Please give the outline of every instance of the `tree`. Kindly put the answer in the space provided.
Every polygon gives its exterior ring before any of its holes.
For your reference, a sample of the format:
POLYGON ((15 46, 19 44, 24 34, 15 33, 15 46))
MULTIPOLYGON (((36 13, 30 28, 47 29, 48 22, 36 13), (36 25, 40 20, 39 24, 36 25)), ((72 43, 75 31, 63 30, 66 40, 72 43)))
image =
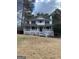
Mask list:
POLYGON ((57 9, 50 15, 52 15, 53 21, 53 26, 54 32, 56 36, 61 36, 61 10, 57 9))
POLYGON ((48 17, 48 20, 50 16, 47 14, 41 13, 37 13, 37 17, 40 16, 47 19, 48 17))

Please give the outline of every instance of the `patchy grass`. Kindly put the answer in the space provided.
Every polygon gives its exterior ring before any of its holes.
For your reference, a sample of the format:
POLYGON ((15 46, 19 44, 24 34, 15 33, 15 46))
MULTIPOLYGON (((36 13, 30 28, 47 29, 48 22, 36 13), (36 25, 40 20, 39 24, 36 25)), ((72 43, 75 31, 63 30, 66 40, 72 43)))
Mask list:
POLYGON ((20 56, 26 56, 26 59, 62 59, 60 58, 61 54, 60 51, 61 53, 60 49, 61 51, 60 47, 61 49, 61 44, 60 46, 61 42, 60 38, 54 38, 40 37, 36 36, 24 35, 17 35, 17 55, 20 56))

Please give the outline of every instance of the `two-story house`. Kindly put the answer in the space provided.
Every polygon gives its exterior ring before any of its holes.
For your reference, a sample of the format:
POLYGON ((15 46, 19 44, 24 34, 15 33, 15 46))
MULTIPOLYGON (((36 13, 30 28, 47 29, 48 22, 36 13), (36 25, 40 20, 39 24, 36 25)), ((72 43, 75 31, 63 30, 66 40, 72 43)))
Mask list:
POLYGON ((23 30, 24 34, 34 35, 47 36, 54 36, 54 33, 52 27, 52 20, 51 19, 47 19, 42 17, 36 17, 38 18, 30 19, 25 21, 25 26, 24 24, 23 30))

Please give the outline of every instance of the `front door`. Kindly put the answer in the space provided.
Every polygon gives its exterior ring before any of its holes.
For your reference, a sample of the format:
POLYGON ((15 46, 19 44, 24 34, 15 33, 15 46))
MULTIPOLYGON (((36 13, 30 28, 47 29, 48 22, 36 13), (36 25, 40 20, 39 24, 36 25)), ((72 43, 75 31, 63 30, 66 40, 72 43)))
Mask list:
POLYGON ((39 31, 42 32, 43 28, 44 27, 39 27, 39 31))

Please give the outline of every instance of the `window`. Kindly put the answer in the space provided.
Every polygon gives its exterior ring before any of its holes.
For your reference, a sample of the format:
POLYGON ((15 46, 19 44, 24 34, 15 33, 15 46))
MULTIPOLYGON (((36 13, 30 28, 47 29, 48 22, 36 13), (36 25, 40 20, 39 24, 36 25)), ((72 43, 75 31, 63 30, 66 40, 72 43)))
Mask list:
POLYGON ((27 25, 26 30, 30 30, 30 27, 28 26, 27 25))
POLYGON ((42 21, 39 22, 42 23, 42 21))
POLYGON ((46 24, 49 24, 49 21, 45 21, 46 24))
POLYGON ((32 27, 32 30, 38 29, 36 27, 32 27))
POLYGON ((39 22, 42 23, 44 21, 40 20, 39 22))
POLYGON ((49 26, 45 28, 49 30, 51 27, 49 26))

